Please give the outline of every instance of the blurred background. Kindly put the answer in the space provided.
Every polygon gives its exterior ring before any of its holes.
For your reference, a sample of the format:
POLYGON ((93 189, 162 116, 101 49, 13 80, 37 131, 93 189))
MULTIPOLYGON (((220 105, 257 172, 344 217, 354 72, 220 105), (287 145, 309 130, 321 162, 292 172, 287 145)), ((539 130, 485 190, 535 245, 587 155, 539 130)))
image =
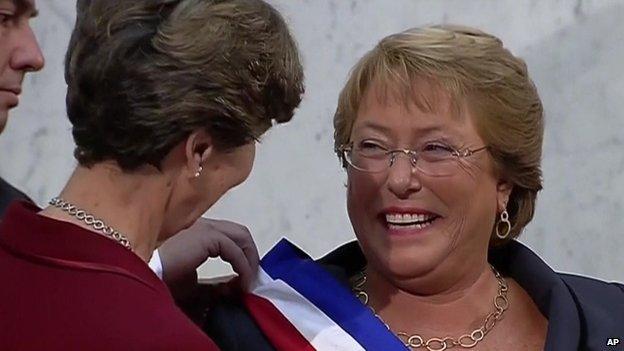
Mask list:
MULTIPOLYGON (((269 131, 257 149, 256 165, 248 181, 232 191, 204 216, 236 221, 248 226, 254 235, 262 255, 281 237, 286 237, 315 257, 319 257, 338 245, 354 239, 345 206, 345 175, 333 152, 332 118, 338 94, 352 65, 383 36, 415 26, 443 23, 471 25, 499 36, 513 53, 525 59, 543 100, 546 112, 546 130, 543 161, 544 189, 540 194, 535 218, 519 240, 530 246, 555 269, 599 277, 608 280, 624 281, 624 64, 624 2, 617 0, 471 0, 268 0, 281 11, 289 23, 302 51, 306 77, 306 95, 292 122, 269 131)), ((66 86, 63 77, 63 60, 75 16, 75 0, 37 0, 41 15, 32 22, 47 61, 43 72, 28 75, 19 108, 12 111, 7 128, 0 138, 0 176, 30 195, 40 206, 60 191, 76 163, 72 156, 73 144, 64 104, 66 86)), ((211 260, 201 267, 200 276, 208 277, 229 273, 229 266, 217 260, 211 260)))

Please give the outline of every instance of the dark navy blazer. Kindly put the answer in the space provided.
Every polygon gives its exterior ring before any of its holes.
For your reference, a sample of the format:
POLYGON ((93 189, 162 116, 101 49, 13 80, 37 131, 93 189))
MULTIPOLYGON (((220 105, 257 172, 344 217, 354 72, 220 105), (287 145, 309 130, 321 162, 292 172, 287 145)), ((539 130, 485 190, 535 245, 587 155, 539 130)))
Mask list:
POLYGON ((11 202, 15 200, 29 200, 27 196, 9 184, 4 179, 0 178, 0 218, 2 218, 6 210, 11 202))
MULTIPOLYGON (((489 261, 504 275, 512 278, 525 289, 535 302, 541 312, 549 320, 545 347, 546 351, 571 351, 575 350, 616 351, 624 350, 624 285, 616 283, 609 283, 576 275, 557 273, 527 247, 515 240, 503 247, 491 249, 489 255, 489 261), (608 346, 607 342, 616 338, 620 341, 617 346, 608 346)), ((220 347, 223 351, 242 350, 274 350, 243 306, 232 298, 221 302, 213 307, 207 314, 204 329, 220 347)), ((364 256, 356 242, 351 242, 340 247, 318 261, 339 280, 344 282, 348 287, 348 278, 362 270, 365 264, 364 256)))

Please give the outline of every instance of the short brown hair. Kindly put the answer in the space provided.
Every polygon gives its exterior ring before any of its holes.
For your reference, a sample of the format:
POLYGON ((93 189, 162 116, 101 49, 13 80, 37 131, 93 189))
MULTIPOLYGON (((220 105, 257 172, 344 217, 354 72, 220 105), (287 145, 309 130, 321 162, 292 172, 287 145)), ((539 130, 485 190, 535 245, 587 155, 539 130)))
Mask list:
POLYGON ((68 87, 66 103, 76 145, 75 156, 80 164, 87 166, 105 160, 115 160, 125 170, 132 170, 143 164, 158 165, 168 152, 197 128, 205 128, 221 149, 235 148, 257 139, 273 124, 290 121, 304 91, 303 74, 297 47, 282 16, 263 0, 79 0, 77 5, 77 18, 66 57, 65 76, 68 87))
MULTIPOLYGON (((445 89, 457 104, 463 100, 475 116, 475 124, 480 135, 485 141, 501 176, 512 184, 513 188, 507 208, 512 226, 509 238, 516 238, 533 217, 537 192, 542 189, 541 162, 543 131, 543 107, 534 84, 529 77, 524 61, 512 55, 497 37, 472 28, 457 26, 435 26, 410 29, 384 38, 355 65, 340 96, 334 119, 336 153, 340 156, 339 148, 348 143, 357 113, 364 95, 373 83, 381 84, 383 89, 393 88, 401 100, 412 99, 420 109, 431 105, 426 99, 426 94, 415 92, 413 82, 424 79, 445 89)), ((497 244, 501 242, 492 234, 491 244, 497 244)))

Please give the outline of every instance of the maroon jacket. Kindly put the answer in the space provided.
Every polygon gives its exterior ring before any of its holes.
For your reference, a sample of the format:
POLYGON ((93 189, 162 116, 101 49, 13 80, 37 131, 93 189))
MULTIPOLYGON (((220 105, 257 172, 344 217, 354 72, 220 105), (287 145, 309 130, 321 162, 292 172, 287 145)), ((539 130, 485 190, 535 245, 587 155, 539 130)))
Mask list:
POLYGON ((93 350, 218 350, 212 341, 177 308, 166 286, 139 257, 112 240, 72 224, 37 215, 38 207, 24 202, 15 202, 9 208, 0 225, 0 351, 57 350, 93 350))

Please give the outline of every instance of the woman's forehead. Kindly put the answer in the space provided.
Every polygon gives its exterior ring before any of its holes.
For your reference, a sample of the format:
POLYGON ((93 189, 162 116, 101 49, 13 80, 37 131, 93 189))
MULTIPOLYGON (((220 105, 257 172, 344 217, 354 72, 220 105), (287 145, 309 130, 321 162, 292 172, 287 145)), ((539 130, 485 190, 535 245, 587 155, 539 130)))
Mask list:
POLYGON ((432 78, 419 78, 408 82, 401 80, 384 80, 376 79, 370 84, 363 95, 358 108, 358 118, 361 113, 371 109, 390 108, 402 108, 410 113, 415 111, 437 115, 460 117, 463 113, 464 98, 459 93, 452 91, 441 82, 432 78))
POLYGON ((352 134, 372 132, 393 136, 403 133, 422 136, 429 135, 436 135, 450 137, 468 137, 472 132, 476 133, 470 112, 463 98, 458 100, 440 85, 424 84, 415 83, 410 90, 401 91, 395 86, 375 84, 364 94, 353 125, 352 134))
POLYGON ((407 134, 417 136, 431 136, 450 137, 455 135, 458 128, 454 126, 449 126, 442 123, 435 123, 425 124, 421 123, 417 124, 409 124, 399 125, 391 123, 387 123, 389 120, 382 117, 377 118, 373 117, 355 125, 353 131, 352 135, 371 135, 371 134, 396 138, 400 134, 407 132, 407 134))
POLYGON ((355 123, 381 119, 390 115, 396 117, 400 116, 416 118, 427 124, 436 124, 442 120, 451 120, 460 121, 464 120, 468 110, 463 98, 458 100, 454 95, 438 85, 420 84, 416 83, 408 88, 403 89, 396 86, 376 84, 370 86, 365 93, 360 102, 355 123))

